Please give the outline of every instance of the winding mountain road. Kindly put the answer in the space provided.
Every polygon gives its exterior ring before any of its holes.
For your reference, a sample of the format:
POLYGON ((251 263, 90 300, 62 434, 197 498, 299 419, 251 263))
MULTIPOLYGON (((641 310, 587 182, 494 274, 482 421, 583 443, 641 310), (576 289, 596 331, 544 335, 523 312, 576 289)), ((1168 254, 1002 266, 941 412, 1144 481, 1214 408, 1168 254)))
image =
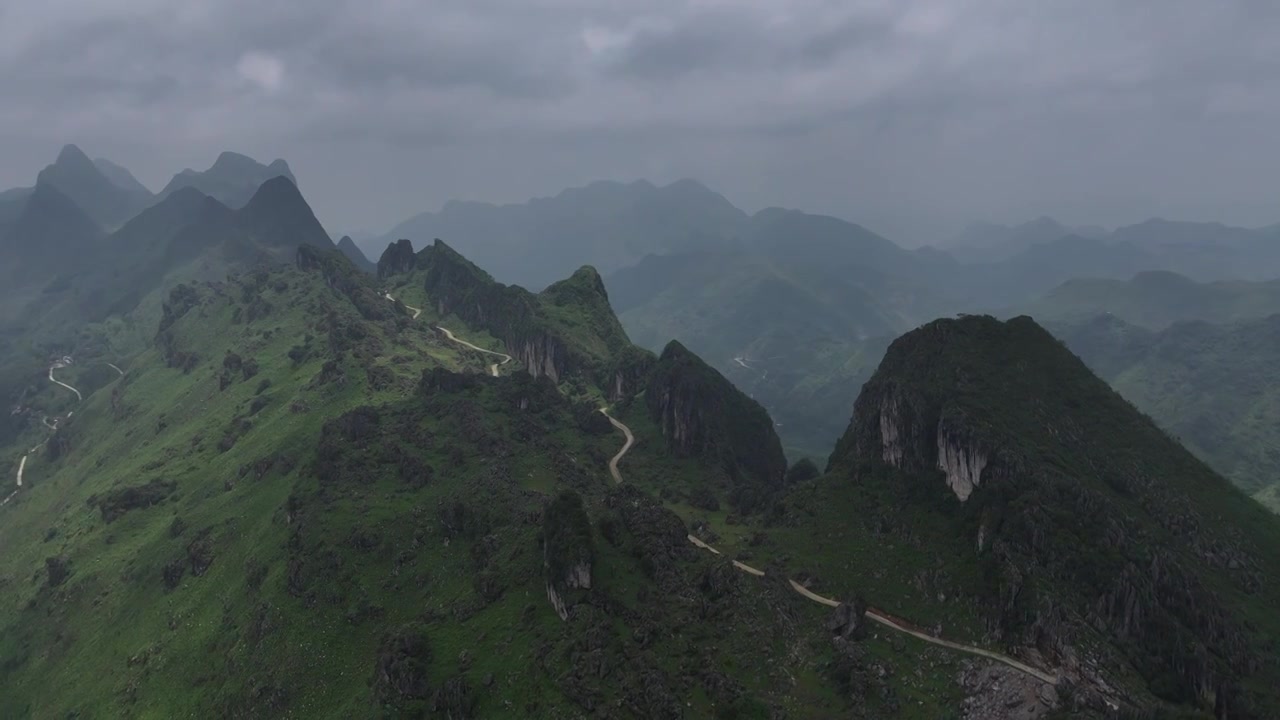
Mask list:
POLYGON ((74 392, 80 402, 84 400, 79 390, 72 386, 56 379, 53 375, 53 370, 65 367, 67 366, 59 362, 55 362, 50 366, 48 374, 48 379, 52 382, 74 392))
MULTIPOLYGON (((22 488, 25 468, 29 456, 37 451, 48 441, 46 440, 29 449, 21 458, 17 468, 15 480, 16 488, 0 502, 0 506, 6 505, 17 494, 18 489, 22 488)), ((75 393, 79 401, 83 402, 83 397, 78 389, 56 379, 53 375, 53 371, 67 366, 69 358, 51 363, 48 373, 48 379, 53 383, 68 389, 75 393)), ((55 418, 51 423, 48 417, 44 416, 41 423, 55 433, 58 429, 59 419, 55 418)), ((125 374, 120 368, 111 363, 104 363, 118 372, 122 378, 125 374)), ((73 415, 75 411, 67 412, 67 419, 73 415)))
POLYGON ((628 427, 609 415, 607 407, 601 407, 599 410, 609 421, 615 428, 623 432, 625 437, 625 443, 619 452, 612 457, 609 463, 609 470, 616 484, 622 484, 622 477, 618 465, 620 461, 630 449, 634 443, 634 436, 628 427))
MULTIPOLYGON (((422 310, 405 304, 405 308, 413 312, 412 319, 417 319, 420 314, 421 314, 422 310)), ((384 291, 384 298, 394 303, 396 299, 388 293, 384 291)))
MULTIPOLYGON (((1054 675, 1029 665, 1009 656, 977 647, 945 640, 906 626, 873 609, 867 609, 866 616, 878 623, 895 631, 910 635, 928 643, 973 655, 984 657, 1001 663, 1051 685, 1057 683, 1054 675)), ((634 436, 628 427, 608 414, 606 407, 599 411, 606 415, 614 427, 622 431, 626 438, 623 448, 610 461, 610 471, 617 483, 623 482, 617 464, 634 444, 634 436)), ((788 579, 789 584, 797 593, 810 600, 833 608, 841 605, 839 601, 817 594, 793 579, 788 579)), ((765 572, 735 560, 730 560, 737 570, 762 578, 765 572)), ((723 555, 720 551, 689 533, 686 538, 694 545, 717 555, 723 555)))
MULTIPOLYGON (((472 350, 503 358, 501 362, 490 364, 490 374, 494 377, 499 377, 499 367, 510 362, 513 358, 507 354, 485 349, 458 338, 448 329, 441 326, 436 326, 449 340, 472 350)), ((405 304, 405 308, 413 312, 412 319, 417 319, 423 310, 405 304)), ((396 302, 395 298, 385 291, 383 297, 392 302, 396 302)))
POLYGON ((448 329, 437 325, 436 328, 442 332, 449 340, 466 347, 479 352, 503 358, 503 360, 499 363, 490 364, 490 372, 493 377, 499 377, 499 367, 508 363, 513 359, 510 355, 485 349, 458 338, 448 329))

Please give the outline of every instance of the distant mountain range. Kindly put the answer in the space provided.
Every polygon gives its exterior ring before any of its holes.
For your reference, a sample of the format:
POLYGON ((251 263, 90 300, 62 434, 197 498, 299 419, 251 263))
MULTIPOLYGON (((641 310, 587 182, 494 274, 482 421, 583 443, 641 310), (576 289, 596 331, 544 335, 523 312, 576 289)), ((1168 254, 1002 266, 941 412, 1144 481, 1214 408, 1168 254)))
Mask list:
POLYGON ((222 152, 209 169, 201 172, 187 168, 175 175, 159 194, 162 199, 184 187, 192 187, 234 209, 242 207, 251 199, 262 184, 276 177, 285 177, 296 186, 297 182, 286 162, 278 158, 268 165, 264 165, 247 156, 231 152, 222 152))

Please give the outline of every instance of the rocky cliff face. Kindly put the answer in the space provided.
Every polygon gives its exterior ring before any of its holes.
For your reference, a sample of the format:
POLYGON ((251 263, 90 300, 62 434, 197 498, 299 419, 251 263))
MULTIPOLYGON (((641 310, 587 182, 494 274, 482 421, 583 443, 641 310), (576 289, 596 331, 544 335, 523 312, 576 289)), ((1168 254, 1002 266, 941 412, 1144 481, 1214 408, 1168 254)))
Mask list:
POLYGON ((394 275, 407 274, 412 272, 415 266, 415 255, 411 241, 407 239, 401 239, 393 243, 390 243, 377 262, 376 273, 379 280, 383 280, 394 275))
POLYGON ((941 408, 931 407, 926 399, 909 389, 894 383, 887 383, 871 392, 864 392, 855 405, 854 424, 833 457, 839 457, 853 449, 859 457, 875 457, 898 469, 919 472, 931 467, 943 472, 943 481, 962 503, 981 485, 984 472, 994 459, 982 441, 960 419, 944 417, 941 408))
POLYGON ((853 484, 883 484, 904 506, 879 510, 897 521, 923 511, 974 550, 981 579, 975 587, 992 633, 1012 645, 1033 646, 1088 693, 1101 693, 1124 706, 1148 707, 1154 697, 1207 710, 1220 717, 1264 717, 1265 702, 1244 689, 1241 679, 1260 672, 1270 634, 1256 631, 1258 596, 1280 596, 1271 579, 1280 567, 1266 547, 1280 532, 1274 520, 1190 455, 1090 373, 1080 360, 1027 317, 1002 323, 986 316, 933 322, 896 340, 855 403, 853 420, 830 460, 831 475, 853 484), (1142 688, 1126 687, 1100 669, 1117 662, 1132 665, 1142 677, 1142 688))
POLYGON ((590 590, 592 581, 592 567, 594 553, 590 521, 587 515, 580 495, 570 490, 560 494, 545 510, 543 521, 543 565, 548 599, 562 620, 568 620, 569 596, 572 591, 590 590))
POLYGON ((671 448, 679 454, 708 456, 719 461, 732 487, 734 504, 747 511, 755 508, 771 493, 781 488, 786 469, 786 461, 769 415, 760 405, 741 393, 726 379, 677 342, 673 341, 666 347, 650 373, 645 396, 649 414, 660 427, 671 448))

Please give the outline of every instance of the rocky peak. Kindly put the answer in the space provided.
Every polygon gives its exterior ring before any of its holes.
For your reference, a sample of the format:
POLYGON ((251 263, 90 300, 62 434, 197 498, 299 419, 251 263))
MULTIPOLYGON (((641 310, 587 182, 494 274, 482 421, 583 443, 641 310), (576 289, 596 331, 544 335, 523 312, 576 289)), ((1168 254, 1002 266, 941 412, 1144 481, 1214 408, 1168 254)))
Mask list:
POLYGON ((597 304, 601 302, 608 304, 608 295, 603 280, 594 267, 588 266, 582 266, 568 278, 554 283, 544 290, 542 294, 553 300, 557 304, 584 303, 597 304))
POLYGON ((781 487, 786 470, 786 461, 771 419, 763 407, 737 390, 729 381, 678 342, 672 341, 664 350, 651 371, 645 395, 650 415, 660 427, 671 448, 682 456, 700 455, 718 459, 725 470, 734 495, 742 501, 738 503, 747 512, 766 495, 781 487))
POLYGON ((394 275, 407 274, 413 271, 416 261, 416 257, 411 241, 407 239, 400 239, 395 242, 390 243, 377 262, 377 276, 380 281, 394 275))

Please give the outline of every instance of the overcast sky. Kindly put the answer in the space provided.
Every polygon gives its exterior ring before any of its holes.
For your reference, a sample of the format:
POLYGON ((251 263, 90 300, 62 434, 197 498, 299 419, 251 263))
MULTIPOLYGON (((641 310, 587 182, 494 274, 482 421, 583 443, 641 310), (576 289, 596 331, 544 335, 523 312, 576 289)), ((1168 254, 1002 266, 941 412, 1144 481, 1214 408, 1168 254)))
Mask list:
POLYGON ((1257 225, 1280 221, 1280 4, 1270 0, 756 0, 111 0, 2 0, 0 12, 0 188, 28 184, 68 141, 125 165, 155 191, 184 166, 204 170, 222 149, 289 161, 306 195, 330 231, 384 230, 405 217, 455 198, 514 202, 596 179, 700 179, 746 209, 784 205, 849 217, 907 244, 975 218, 1009 222, 1048 213, 1071 223, 1121 224, 1156 215, 1257 225))

